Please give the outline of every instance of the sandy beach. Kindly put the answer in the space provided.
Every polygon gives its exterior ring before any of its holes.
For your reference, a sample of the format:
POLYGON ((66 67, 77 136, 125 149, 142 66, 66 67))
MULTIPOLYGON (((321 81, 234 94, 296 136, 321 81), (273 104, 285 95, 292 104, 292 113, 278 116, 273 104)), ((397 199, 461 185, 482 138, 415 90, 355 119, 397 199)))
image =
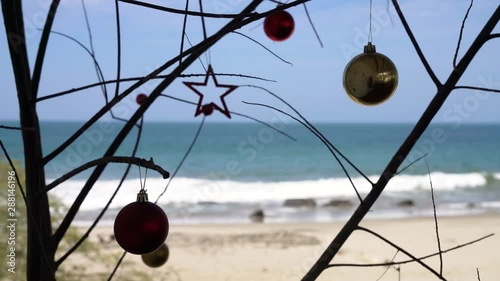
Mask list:
MULTIPOLYGON (((129 254, 124 258, 124 265, 118 271, 115 280, 132 280, 129 270, 143 273, 144 277, 154 280, 270 280, 277 281, 300 280, 340 229, 342 223, 320 224, 275 224, 258 223, 254 224, 201 225, 171 225, 167 243, 170 249, 170 257, 167 263, 159 268, 150 268, 143 264, 141 257, 129 254)), ((443 255, 443 271, 447 280, 478 280, 476 268, 480 271, 481 280, 500 281, 500 213, 473 216, 445 217, 439 219, 440 238, 442 251, 494 233, 495 235, 472 245, 452 251, 443 255)), ((437 252, 436 234, 433 219, 431 217, 387 220, 368 220, 361 225, 382 235, 418 257, 424 256, 437 252)), ((390 261, 397 251, 379 239, 365 232, 357 231, 347 242, 333 263, 378 263, 390 261)), ((116 242, 108 239, 113 232, 111 227, 98 227, 92 232, 91 239, 101 245, 101 251, 114 257, 97 263, 87 260, 87 273, 97 273, 101 276, 108 276, 122 251, 116 242)), ((388 267, 355 268, 350 267, 328 268, 317 280, 377 280, 388 267)), ((399 273, 394 266, 388 269, 382 280, 403 280, 408 281, 439 280, 419 265, 411 263, 402 265, 399 273)), ((424 260, 427 264, 439 272, 440 264, 438 256, 424 260)), ((69 263, 82 262, 82 258, 76 255, 68 260, 69 263)), ((409 259, 402 253, 398 253, 394 261, 400 261, 409 259)))

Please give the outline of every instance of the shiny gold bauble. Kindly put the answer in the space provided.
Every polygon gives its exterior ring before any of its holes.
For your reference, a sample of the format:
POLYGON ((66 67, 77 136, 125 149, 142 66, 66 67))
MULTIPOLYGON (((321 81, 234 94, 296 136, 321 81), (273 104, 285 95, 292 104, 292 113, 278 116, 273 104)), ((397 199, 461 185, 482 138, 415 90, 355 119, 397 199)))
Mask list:
POLYGON ((353 58, 347 65, 344 71, 343 78, 343 86, 349 97, 360 104, 371 106, 380 104, 386 101, 392 96, 396 89, 398 84, 398 73, 394 64, 389 58, 382 54, 376 52, 375 46, 370 43, 364 47, 364 53, 353 58))
POLYGON ((160 248, 153 252, 147 254, 143 254, 141 257, 143 262, 148 266, 154 268, 159 267, 166 263, 168 259, 169 255, 169 249, 165 243, 160 247, 160 248))

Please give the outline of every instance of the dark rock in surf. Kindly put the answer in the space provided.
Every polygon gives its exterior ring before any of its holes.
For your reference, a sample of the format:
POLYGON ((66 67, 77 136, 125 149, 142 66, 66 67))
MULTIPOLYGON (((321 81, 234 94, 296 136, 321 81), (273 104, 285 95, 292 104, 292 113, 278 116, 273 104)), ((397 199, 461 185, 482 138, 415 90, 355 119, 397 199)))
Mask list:
POLYGON ((316 201, 313 199, 288 199, 284 202, 284 206, 287 207, 292 207, 299 208, 301 207, 314 208, 317 206, 316 201))
POLYGON ((399 207, 414 207, 415 205, 414 201, 410 199, 407 199, 400 201, 398 204, 399 207))
POLYGON ((264 212, 262 209, 257 209, 249 216, 252 222, 259 222, 257 223, 263 222, 265 217, 264 212))
POLYGON ((353 207, 353 203, 351 201, 343 199, 332 199, 327 203, 323 205, 323 207, 327 207, 344 208, 349 208, 353 207))

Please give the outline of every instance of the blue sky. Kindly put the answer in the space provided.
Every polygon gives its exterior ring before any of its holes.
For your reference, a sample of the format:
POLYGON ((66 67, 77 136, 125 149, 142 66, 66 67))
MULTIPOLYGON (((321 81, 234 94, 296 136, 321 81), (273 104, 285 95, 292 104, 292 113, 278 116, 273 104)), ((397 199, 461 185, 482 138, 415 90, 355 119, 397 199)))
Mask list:
MULTIPOLYGON (((257 76, 278 81, 274 83, 231 77, 218 77, 218 83, 239 85, 250 84, 266 87, 292 104, 309 120, 319 122, 416 122, 435 93, 435 88, 419 60, 392 6, 388 10, 387 1, 373 0, 373 42, 379 51, 392 59, 399 71, 399 85, 396 93, 387 103, 374 107, 361 106, 348 98, 342 86, 342 72, 350 59, 361 52, 367 41, 369 1, 349 1, 313 0, 307 4, 313 20, 324 44, 324 48, 320 47, 310 26, 302 5, 289 10, 295 20, 296 30, 290 39, 279 43, 270 41, 264 34, 260 21, 238 30, 255 39, 292 64, 283 63, 256 44, 236 34, 229 34, 210 49, 210 61, 216 73, 233 73, 257 76)), ((182 16, 121 3, 122 41, 122 78, 145 75, 179 53, 182 24, 182 16)), ((470 2, 459 0, 408 0, 399 2, 425 54, 440 80, 444 82, 452 69, 452 61, 462 19, 470 2)), ((49 44, 40 87, 40 96, 96 82, 97 78, 91 58, 76 43, 57 35, 52 35, 49 44)), ((500 95, 461 90, 455 91, 434 121, 454 123, 471 122, 499 122, 500 95)), ((113 79, 116 75, 116 37, 114 11, 114 1, 86 0, 87 9, 93 34, 94 47, 106 79, 113 79)), ((40 120, 84 120, 91 116, 103 106, 104 100, 100 88, 96 87, 57 99, 46 100, 38 104, 40 120)), ((489 42, 476 57, 459 84, 496 88, 500 88, 498 40, 489 42)), ((285 107, 262 91, 241 86, 226 98, 228 109, 268 121, 276 116, 276 112, 241 103, 245 101, 265 103, 281 108, 285 107)), ((0 83, 3 93, 0 120, 19 120, 15 89, 5 37, 4 28, 0 32, 0 83)), ((89 47, 89 41, 80 0, 63 0, 54 24, 54 30, 74 37, 89 47)), ((160 97, 146 114, 146 121, 195 121, 195 107, 160 97)), ((33 0, 24 3, 27 37, 30 58, 33 63, 40 36, 38 28, 42 27, 49 0, 33 0)), ((466 25, 459 57, 463 54, 498 4, 491 0, 476 0, 466 25)), ((204 0, 205 12, 237 13, 247 4, 248 0, 204 0)), ((183 81, 203 82, 203 77, 178 79, 163 93, 197 102, 197 95, 184 86, 183 81)), ((134 99, 138 93, 151 91, 157 85, 157 81, 147 84, 135 92, 115 110, 116 115, 125 118, 132 115, 137 108, 134 99)), ((203 39, 200 18, 188 17, 187 33, 193 45, 203 39)), ((207 19, 207 33, 212 34, 226 23, 227 19, 207 19)), ((184 9, 185 1, 155 0, 156 4, 180 9, 184 9)), ((196 62, 184 73, 205 73, 200 63, 196 62)), ((209 119, 217 121, 228 119, 216 111, 209 119)), ((273 3, 265 2, 257 11, 264 11, 273 7, 273 3)), ((190 10, 198 10, 198 1, 191 1, 190 10)), ((108 85, 108 92, 114 93, 114 85, 108 85)), ((203 63, 207 65, 207 57, 202 56, 203 63)), ((234 121, 245 121, 233 116, 234 121)), ((121 89, 131 84, 123 83, 121 89)))

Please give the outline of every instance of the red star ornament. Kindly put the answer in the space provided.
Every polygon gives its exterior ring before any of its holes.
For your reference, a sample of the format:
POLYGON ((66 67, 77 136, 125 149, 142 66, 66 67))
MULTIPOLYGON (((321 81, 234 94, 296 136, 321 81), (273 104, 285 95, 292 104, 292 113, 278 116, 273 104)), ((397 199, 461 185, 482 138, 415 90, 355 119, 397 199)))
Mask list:
POLYGON ((211 110, 210 114, 206 114, 208 108, 210 107, 217 110, 229 118, 232 118, 226 104, 224 98, 239 86, 220 84, 218 83, 212 67, 213 66, 209 65, 207 71, 204 82, 182 82, 199 96, 199 100, 195 114, 195 117, 202 113, 206 115, 211 115, 211 110), (227 90, 220 95, 220 106, 214 101, 204 102, 204 94, 197 89, 196 86, 203 87, 207 87, 209 77, 212 77, 214 83, 217 88, 224 88, 227 90))

